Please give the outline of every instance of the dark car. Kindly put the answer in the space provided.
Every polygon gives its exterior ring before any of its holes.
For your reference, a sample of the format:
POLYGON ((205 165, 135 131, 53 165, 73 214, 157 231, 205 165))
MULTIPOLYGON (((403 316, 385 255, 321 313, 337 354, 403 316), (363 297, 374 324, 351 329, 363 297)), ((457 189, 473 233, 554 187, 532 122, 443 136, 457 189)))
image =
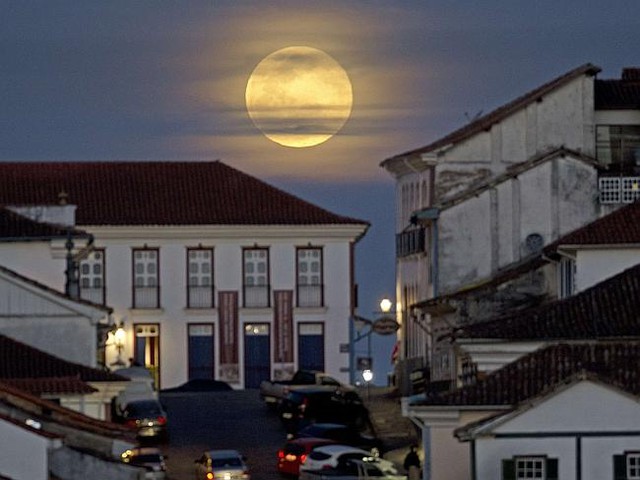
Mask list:
POLYGON ((277 451, 277 456, 278 460, 277 467, 278 471, 283 475, 298 476, 300 471, 300 467, 306 460, 311 451, 318 446, 334 444, 334 440, 318 438, 306 437, 304 438, 299 438, 287 441, 283 447, 277 451))
POLYGON ((370 451, 373 456, 379 456, 384 452, 382 442, 374 435, 366 434, 347 425, 334 423, 315 423, 305 427, 298 432, 297 438, 301 438, 310 437, 331 439, 337 443, 361 448, 365 450, 370 451))
POLYGON ((179 386, 162 390, 162 393, 203 392, 209 392, 232 391, 233 389, 227 382, 210 379, 192 379, 179 386))
POLYGON ((293 435, 301 428, 312 423, 327 422, 346 424, 356 429, 365 429, 369 424, 369 414, 360 397, 356 392, 345 392, 325 387, 310 387, 289 392, 279 405, 279 413, 288 434, 293 435))
POLYGON ((126 405, 122 414, 122 422, 126 425, 136 428, 139 439, 156 439, 164 441, 168 440, 167 421, 167 414, 158 400, 140 400, 131 402, 126 405))
POLYGON ((121 456, 123 462, 134 466, 145 468, 146 471, 144 475, 144 480, 164 480, 166 477, 166 467, 165 460, 166 458, 158 448, 152 447, 139 447, 126 450, 121 456))

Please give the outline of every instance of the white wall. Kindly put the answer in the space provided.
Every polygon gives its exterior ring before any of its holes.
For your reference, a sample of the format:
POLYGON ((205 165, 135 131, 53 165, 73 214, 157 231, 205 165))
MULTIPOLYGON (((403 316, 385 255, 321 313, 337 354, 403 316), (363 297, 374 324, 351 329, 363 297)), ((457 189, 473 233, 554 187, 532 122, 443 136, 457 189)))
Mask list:
MULTIPOLYGON (((323 322, 325 326, 325 370, 347 382, 349 353, 341 353, 339 349, 341 343, 348 343, 350 306, 350 244, 342 238, 296 236, 296 228, 291 226, 289 235, 263 236, 258 228, 251 237, 237 238, 216 237, 214 233, 206 232, 201 239, 179 236, 179 228, 170 238, 151 228, 141 239, 104 238, 102 229, 94 229, 96 248, 105 248, 106 267, 107 303, 113 308, 116 321, 124 318, 127 336, 123 359, 132 358, 134 337, 131 329, 132 323, 160 323, 161 387, 165 388, 178 385, 186 381, 188 376, 187 323, 215 323, 216 344, 219 340, 217 308, 203 310, 186 308, 186 248, 199 246, 214 248, 214 277, 216 292, 223 290, 235 290, 239 292, 239 357, 241 365, 244 353, 242 341, 245 323, 269 323, 271 327, 273 358, 273 309, 242 309, 242 247, 260 246, 270 248, 270 283, 273 290, 295 290, 295 247, 309 245, 322 247, 324 263, 325 308, 294 309, 294 334, 298 330, 296 324, 300 322, 323 322), (161 308, 152 310, 131 309, 132 299, 131 256, 132 248, 141 248, 146 243, 148 247, 160 248, 160 268, 161 308)), ((219 366, 220 348, 216 345, 216 368, 219 366)), ((242 366, 240 384, 244 381, 242 366)), ((298 344, 294 339, 294 350, 298 344)), ((114 359, 114 351, 109 353, 114 359)))
POLYGON ((640 263, 640 248, 614 248, 592 249, 581 249, 576 252, 576 291, 581 291, 593 286, 639 263, 640 263))
POLYGON ((48 448, 51 440, 27 429, 18 426, 11 422, 0 418, 0 474, 16 480, 48 480, 49 476, 48 469, 48 448))
POLYGON ((477 478, 501 478, 501 460, 524 455, 546 455, 559 460, 559 478, 575 478, 576 456, 576 436, 582 433, 588 435, 579 440, 581 445, 582 478, 586 480, 611 478, 613 455, 622 453, 626 450, 637 450, 640 438, 628 433, 640 431, 640 404, 637 398, 598 383, 584 380, 565 389, 491 430, 491 434, 514 434, 518 436, 509 438, 479 437, 476 442, 477 478))

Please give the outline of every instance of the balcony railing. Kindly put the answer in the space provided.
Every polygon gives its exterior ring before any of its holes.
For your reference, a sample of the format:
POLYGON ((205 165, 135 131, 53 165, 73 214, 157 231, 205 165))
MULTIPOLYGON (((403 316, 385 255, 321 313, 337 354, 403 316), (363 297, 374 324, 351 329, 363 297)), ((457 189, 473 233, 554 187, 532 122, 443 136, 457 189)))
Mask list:
POLYGON ((188 308, 214 308, 214 290, 213 286, 188 286, 188 308))
POLYGON ((640 177, 599 177, 599 198, 601 204, 633 203, 640 198, 640 177))
POLYGON ((134 287, 133 294, 133 309, 144 309, 159 308, 159 287, 134 287))
POLYGON ((297 285, 297 307, 303 308, 318 307, 323 307, 323 285, 297 285))
POLYGON ((104 289, 102 287, 96 288, 98 287, 80 287, 80 298, 91 302, 100 305, 105 305, 104 293, 104 289))
POLYGON ((414 254, 425 252, 425 231, 422 229, 415 229, 402 232, 396 235, 396 257, 399 258, 414 254))
POLYGON ((244 308, 266 308, 270 306, 270 285, 250 286, 246 285, 243 287, 244 293, 244 308))

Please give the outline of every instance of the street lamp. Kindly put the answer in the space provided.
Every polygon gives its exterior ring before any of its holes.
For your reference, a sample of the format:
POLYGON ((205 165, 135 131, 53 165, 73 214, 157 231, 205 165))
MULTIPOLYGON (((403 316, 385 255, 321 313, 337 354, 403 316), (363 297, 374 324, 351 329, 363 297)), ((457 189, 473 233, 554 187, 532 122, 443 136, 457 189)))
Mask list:
POLYGON ((363 380, 365 381, 367 392, 367 400, 369 399, 370 395, 370 383, 373 379, 374 376, 372 370, 368 369, 364 369, 362 373, 363 380))
POLYGON ((125 322, 121 321, 113 333, 113 344, 117 351, 117 357, 115 361, 110 365, 115 366, 123 366, 126 364, 122 359, 122 352, 125 345, 126 333, 124 329, 124 323, 125 322))
POLYGON ((361 340, 367 337, 367 350, 368 360, 367 365, 362 368, 363 379, 367 369, 371 377, 369 383, 373 379, 371 355, 371 334, 376 333, 382 335, 388 335, 395 332, 398 327, 395 318, 389 317, 389 312, 393 304, 389 299, 385 298, 380 301, 380 311, 374 312, 377 316, 376 320, 372 320, 356 315, 351 318, 350 325, 349 365, 350 383, 355 385, 355 371, 356 367, 355 356, 355 344, 361 340), (365 327, 368 327, 367 331, 363 331, 365 327))

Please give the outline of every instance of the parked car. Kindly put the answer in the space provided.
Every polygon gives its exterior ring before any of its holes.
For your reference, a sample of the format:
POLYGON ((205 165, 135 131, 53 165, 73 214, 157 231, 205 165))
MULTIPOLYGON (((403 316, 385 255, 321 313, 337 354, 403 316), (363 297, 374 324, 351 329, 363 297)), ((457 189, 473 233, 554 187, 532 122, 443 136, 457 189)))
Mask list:
POLYGON ((294 436, 299 429, 309 424, 319 422, 331 422, 347 424, 357 429, 363 429, 367 427, 369 422, 368 412, 357 392, 344 392, 327 390, 322 387, 309 387, 290 392, 282 401, 279 408, 279 412, 286 431, 290 436, 294 436))
POLYGON ((146 472, 143 479, 158 480, 166 479, 166 470, 165 457, 159 449, 154 447, 140 447, 127 450, 121 454, 122 462, 135 466, 145 468, 146 472))
POLYGON ((140 439, 156 439, 164 441, 168 440, 167 419, 167 415, 159 400, 139 400, 137 401, 129 402, 125 407, 123 412, 121 421, 126 425, 133 427, 137 429, 137 434, 140 439))
POLYGON ((307 437, 305 438, 300 438, 287 441, 283 447, 277 451, 277 456, 278 460, 277 467, 278 471, 284 475, 298 476, 301 465, 304 464, 310 453, 316 447, 325 445, 334 444, 334 440, 327 439, 307 437))
POLYGON ((201 457, 195 461, 195 476, 196 480, 250 480, 250 474, 246 459, 239 451, 227 449, 225 450, 211 450, 205 451, 201 457))
POLYGON ((155 386, 153 375, 147 368, 136 366, 134 367, 129 367, 116 370, 116 373, 130 379, 125 389, 118 394, 113 401, 114 405, 114 409, 113 413, 117 416, 121 416, 126 405, 131 402, 141 400, 158 400, 158 395, 155 386))
POLYGON ((301 388, 313 386, 323 386, 330 390, 337 391, 355 391, 354 387, 344 384, 326 373, 312 370, 297 370, 290 380, 265 380, 260 383, 260 396, 268 406, 275 407, 287 396, 289 392, 301 388))
POLYGON ((337 443, 361 448, 370 452, 372 456, 378 457, 384 452, 382 443, 376 436, 366 434, 347 425, 334 423, 317 423, 306 426, 297 433, 297 438, 313 437, 316 438, 327 438, 333 440, 337 443))
POLYGON ((371 452, 360 448, 339 444, 331 444, 316 446, 307 456, 299 470, 317 470, 330 468, 334 468, 350 459, 361 460, 366 460, 376 465, 380 470, 386 474, 399 475, 396 465, 392 462, 378 457, 371 456, 371 452))
POLYGON ((335 468, 316 470, 301 470, 299 480, 363 480, 375 478, 377 480, 406 480, 407 476, 385 473, 374 462, 364 459, 357 460, 355 459, 349 459, 342 462, 335 468))
POLYGON ((209 392, 232 391, 233 389, 228 383, 223 381, 210 379, 192 379, 178 386, 161 390, 163 394, 168 393, 202 392, 209 392))

